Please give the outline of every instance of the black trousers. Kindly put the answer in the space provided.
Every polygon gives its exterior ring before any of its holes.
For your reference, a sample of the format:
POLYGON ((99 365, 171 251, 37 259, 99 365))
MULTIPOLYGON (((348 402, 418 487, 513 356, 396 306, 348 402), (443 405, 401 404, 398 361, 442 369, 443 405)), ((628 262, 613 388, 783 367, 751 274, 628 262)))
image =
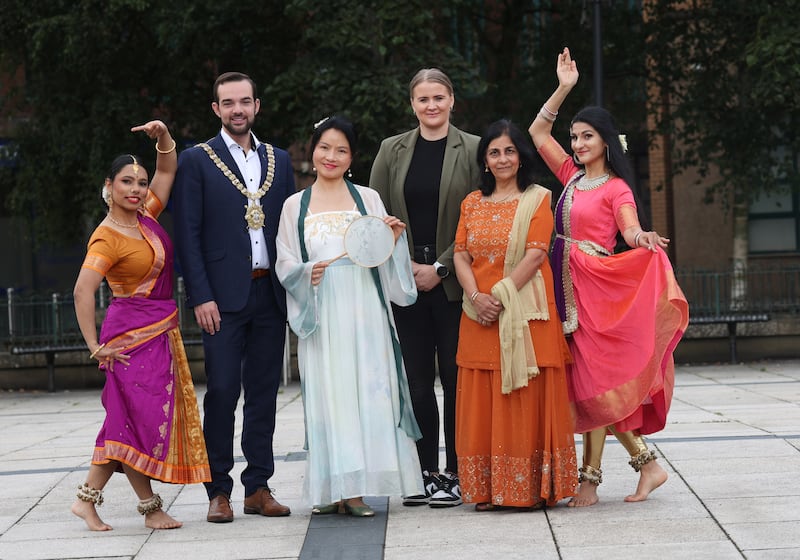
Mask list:
POLYGON ((204 432, 212 477, 212 481, 205 484, 209 499, 220 493, 230 497, 234 483, 229 473, 234 464, 233 448, 235 411, 242 388, 244 389, 243 424, 241 446, 247 465, 240 477, 247 497, 259 488, 268 486, 268 480, 274 474, 273 444, 276 410, 276 400, 281 378, 285 336, 285 318, 279 310, 269 278, 252 280, 248 301, 244 309, 235 313, 221 313, 221 330, 212 336, 204 332, 203 337, 207 383, 207 391, 204 398, 204 432))
POLYGON ((461 313, 461 302, 449 302, 441 284, 429 292, 420 292, 416 303, 408 307, 394 306, 394 314, 408 379, 414 412, 423 437, 416 443, 422 470, 439 472, 439 409, 434 389, 437 365, 444 396, 444 408, 443 415, 446 455, 446 470, 457 472, 457 458, 455 450, 455 413, 457 382, 456 354, 461 313))

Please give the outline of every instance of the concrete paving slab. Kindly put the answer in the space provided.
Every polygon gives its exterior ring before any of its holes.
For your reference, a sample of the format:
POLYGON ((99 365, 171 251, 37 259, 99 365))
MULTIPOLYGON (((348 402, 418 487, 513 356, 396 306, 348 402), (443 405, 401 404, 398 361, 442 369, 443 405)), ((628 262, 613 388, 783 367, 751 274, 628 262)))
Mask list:
POLYGON ((628 544, 623 548, 618 545, 570 547, 566 546, 560 548, 560 560, 608 560, 612 558, 646 558, 669 559, 716 560, 740 560, 744 557, 731 541, 722 540, 718 541, 693 542, 689 544, 677 543, 658 543, 628 544))
POLYGON ((797 506, 798 498, 794 496, 782 496, 754 497, 736 497, 713 499, 708 499, 704 501, 705 506, 711 511, 717 521, 724 526, 746 520, 756 520, 760 523, 766 524, 778 522, 800 522, 800 510, 797 506))
MULTIPOLYGON (((384 539, 358 537, 361 526, 329 528, 338 543, 319 558, 357 558, 416 559, 477 557, 557 559, 561 560, 628 557, 685 558, 800 558, 800 508, 796 507, 800 487, 787 481, 787 473, 800 472, 800 360, 730 365, 677 366, 675 397, 666 429, 647 438, 671 478, 645 502, 631 505, 622 499, 636 488, 637 476, 627 464, 627 452, 611 437, 607 442, 599 504, 591 508, 567 508, 565 502, 539 513, 476 513, 471 505, 441 510, 403 507, 398 496, 389 499, 384 539)), ((310 505, 303 502, 302 489, 305 467, 303 410, 297 382, 283 389, 278 398, 278 426, 275 437, 276 471, 270 483, 276 490, 278 499, 292 508, 293 516, 274 519, 242 514, 243 491, 238 479, 245 464, 237 447, 233 471, 235 523, 219 525, 206 523, 207 499, 203 485, 153 485, 164 498, 170 514, 184 522, 184 527, 174 531, 150 531, 135 510, 136 499, 124 476, 115 474, 105 491, 106 503, 99 512, 115 529, 110 533, 92 533, 68 511, 76 489, 85 477, 92 446, 104 414, 97 390, 53 393, 0 392, 0 480, 5 493, 0 505, 0 560, 104 558, 142 560, 188 557, 253 560, 259 558, 298 558, 310 533, 310 505)), ((241 434, 241 412, 237 410, 236 439, 241 434)), ((198 384, 198 398, 201 402, 205 387, 198 384)), ((583 447, 577 438, 578 455, 583 447)))

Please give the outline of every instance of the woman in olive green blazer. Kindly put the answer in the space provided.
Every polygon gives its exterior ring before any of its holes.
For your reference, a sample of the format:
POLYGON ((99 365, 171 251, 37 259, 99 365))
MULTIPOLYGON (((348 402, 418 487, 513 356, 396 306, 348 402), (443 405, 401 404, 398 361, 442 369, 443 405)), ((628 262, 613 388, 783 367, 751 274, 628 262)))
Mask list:
POLYGON ((463 132, 449 123, 455 100, 452 83, 440 69, 421 69, 411 81, 409 90, 412 108, 419 122, 419 128, 384 139, 372 167, 369 185, 379 192, 388 212, 405 222, 414 275, 419 294, 417 302, 412 306, 394 309, 415 414, 423 436, 417 443, 426 491, 425 495, 404 497, 404 505, 452 506, 461 504, 455 448, 455 409, 457 376, 456 355, 462 291, 455 277, 453 263, 453 245, 462 201, 466 195, 480 186, 481 171, 475 160, 479 137, 463 132), (439 469, 439 412, 434 387, 437 365, 444 395, 444 428, 446 452, 445 471, 439 469))

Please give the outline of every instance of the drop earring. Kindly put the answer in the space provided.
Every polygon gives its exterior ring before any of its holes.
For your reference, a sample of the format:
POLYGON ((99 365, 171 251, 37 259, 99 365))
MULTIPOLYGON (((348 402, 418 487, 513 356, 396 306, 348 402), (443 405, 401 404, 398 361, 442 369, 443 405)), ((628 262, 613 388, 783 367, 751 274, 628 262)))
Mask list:
POLYGON ((579 166, 581 165, 581 163, 578 158, 577 154, 573 154, 572 158, 575 164, 579 166))
POLYGON ((353 176, 352 172, 349 168, 346 173, 348 178, 352 178, 353 176))
POLYGON ((610 146, 606 145, 606 151, 607 161, 611 162, 610 161, 610 152, 609 147, 610 146))

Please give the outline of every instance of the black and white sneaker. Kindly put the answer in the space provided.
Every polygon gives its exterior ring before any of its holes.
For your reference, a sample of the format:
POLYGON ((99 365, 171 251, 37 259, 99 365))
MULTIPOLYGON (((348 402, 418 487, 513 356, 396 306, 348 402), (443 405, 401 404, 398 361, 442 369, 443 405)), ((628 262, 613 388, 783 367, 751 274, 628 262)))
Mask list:
POLYGON ((417 506, 429 504, 432 496, 439 492, 441 483, 440 475, 436 474, 432 474, 427 471, 422 471, 425 494, 423 494, 403 497, 403 506, 417 506))
POLYGON ((440 508, 457 506, 462 504, 462 499, 461 495, 460 482, 457 474, 445 472, 439 475, 440 485, 438 491, 432 495, 428 503, 430 507, 436 508, 440 508))

